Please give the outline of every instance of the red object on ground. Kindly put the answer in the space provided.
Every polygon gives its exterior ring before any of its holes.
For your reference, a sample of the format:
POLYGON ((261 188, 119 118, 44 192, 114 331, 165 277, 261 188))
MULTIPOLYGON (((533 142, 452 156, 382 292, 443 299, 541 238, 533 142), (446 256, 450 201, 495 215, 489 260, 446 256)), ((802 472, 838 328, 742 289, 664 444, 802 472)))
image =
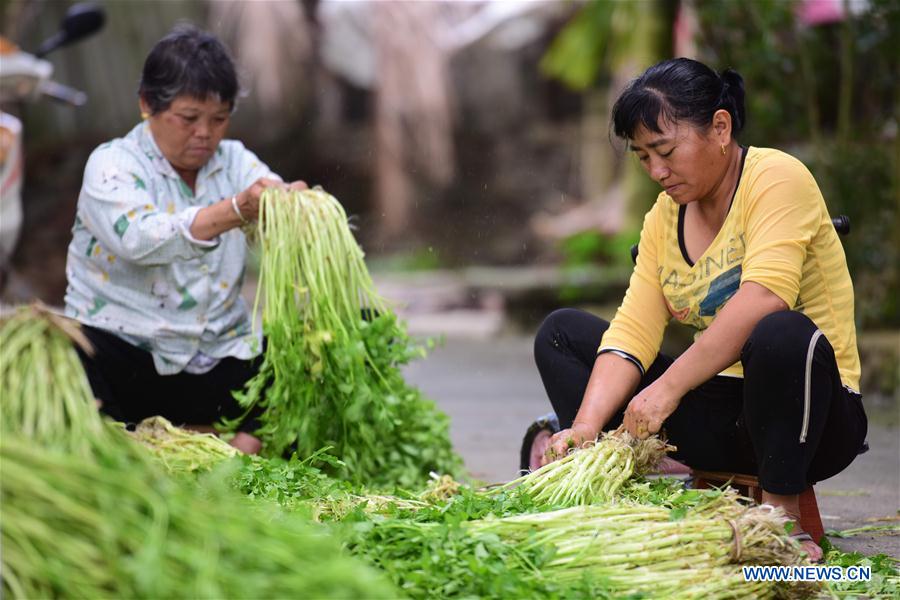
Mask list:
MULTIPOLYGON (((754 476, 736 473, 703 471, 693 470, 695 488, 705 489, 717 485, 728 484, 737 489, 748 497, 754 498, 757 502, 761 502, 762 490, 759 486, 758 479, 754 476)), ((820 543, 824 535, 824 531, 813 486, 810 486, 799 495, 800 513, 800 528, 811 536, 816 543, 820 543)))

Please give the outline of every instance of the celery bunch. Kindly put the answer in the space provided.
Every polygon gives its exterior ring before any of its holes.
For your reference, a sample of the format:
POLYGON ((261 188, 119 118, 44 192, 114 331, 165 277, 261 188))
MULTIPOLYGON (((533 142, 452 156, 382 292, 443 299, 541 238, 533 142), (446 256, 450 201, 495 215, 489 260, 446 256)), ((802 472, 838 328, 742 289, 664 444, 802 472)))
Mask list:
MULTIPOLYGON (((616 595, 647 594, 653 597, 708 598, 773 596, 775 592, 774 584, 744 582, 740 571, 731 564, 799 564, 802 559, 798 545, 787 538, 784 528, 785 517, 781 511, 758 507, 747 508, 737 502, 734 493, 713 496, 683 514, 663 507, 640 505, 580 506, 548 512, 468 522, 464 526, 475 535, 495 535, 524 553, 540 548, 552 547, 554 551, 549 561, 542 565, 542 572, 556 581, 576 582, 587 575, 601 581, 616 595)), ((802 596, 814 591, 807 586, 794 586, 790 593, 802 596)))
POLYGON ((129 436, 145 448, 172 473, 185 473, 208 470, 225 460, 237 456, 239 451, 213 434, 192 432, 175 426, 164 417, 156 416, 145 419, 138 424, 134 431, 127 432, 129 436))
POLYGON ((121 435, 99 415, 93 393, 73 344, 77 343, 90 353, 90 345, 75 322, 59 316, 38 304, 21 308, 0 323, 0 431, 4 436, 13 434, 22 436, 37 444, 62 450, 83 456, 92 456, 99 447, 114 447, 121 442, 121 435))
POLYGON ((645 472, 656 465, 670 447, 658 438, 654 437, 639 441, 625 432, 617 432, 613 434, 604 434, 595 442, 587 443, 581 448, 573 448, 567 455, 505 485, 502 489, 517 486, 539 504, 560 507, 602 503, 613 499, 632 475, 645 472))
POLYGON ((171 477, 151 464, 123 463, 105 464, 33 445, 26 439, 9 433, 0 442, 2 523, 0 527, 3 593, 12 598, 285 598, 289 597, 394 598, 398 595, 384 578, 355 559, 343 555, 339 544, 300 514, 286 514, 275 507, 253 503, 230 490, 222 474, 199 480, 171 477))
POLYGON ((262 327, 268 341, 261 371, 237 397, 244 407, 262 406, 260 436, 265 456, 279 456, 295 449, 304 458, 327 446, 342 463, 332 471, 337 476, 370 485, 413 486, 425 480, 429 471, 454 472, 462 465, 449 441, 448 418, 403 379, 399 366, 423 353, 413 344, 385 301, 376 292, 361 251, 350 230, 344 210, 334 197, 320 190, 287 193, 279 190, 268 190, 263 194, 257 231, 262 255, 255 315, 263 298, 262 327))

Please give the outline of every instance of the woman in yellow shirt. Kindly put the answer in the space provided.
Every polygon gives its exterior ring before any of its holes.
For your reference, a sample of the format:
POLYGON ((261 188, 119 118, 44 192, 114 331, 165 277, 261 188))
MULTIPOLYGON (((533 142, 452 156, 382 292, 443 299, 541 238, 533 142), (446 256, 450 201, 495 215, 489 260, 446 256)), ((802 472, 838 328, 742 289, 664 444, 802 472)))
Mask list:
MULTIPOLYGON (((571 441, 579 443, 622 424, 639 438, 664 430, 678 450, 675 456, 692 468, 757 473, 765 502, 782 507, 796 521, 799 517, 799 495, 809 484, 833 476, 848 466, 863 447, 868 422, 859 395, 859 361, 855 335, 852 287, 845 256, 815 180, 802 163, 779 150, 740 146, 736 138, 745 122, 743 80, 731 69, 719 74, 700 62, 681 58, 656 64, 627 86, 613 108, 612 125, 616 135, 627 141, 649 176, 664 189, 644 220, 636 266, 624 299, 611 324, 582 311, 563 309, 547 317, 535 340, 535 357, 543 382, 563 430, 552 437, 545 462, 563 454, 571 441), (691 348, 675 360, 659 354, 664 328, 672 317, 698 330, 691 348)), ((821 549, 800 532, 795 529, 813 561, 821 558, 821 549)))

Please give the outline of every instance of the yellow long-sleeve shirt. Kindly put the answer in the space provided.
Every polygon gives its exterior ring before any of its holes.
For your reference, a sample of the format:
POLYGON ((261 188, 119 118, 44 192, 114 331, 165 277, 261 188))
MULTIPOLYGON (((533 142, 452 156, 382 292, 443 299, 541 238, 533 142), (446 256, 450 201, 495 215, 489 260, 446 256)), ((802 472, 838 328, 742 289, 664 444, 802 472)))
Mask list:
MULTIPOLYGON (((774 292, 793 310, 806 314, 826 336, 834 350, 843 385, 855 391, 859 391, 860 363, 856 342, 853 289, 843 248, 832 223, 823 198, 813 176, 800 161, 778 150, 751 147, 747 152, 739 184, 723 226, 707 250, 691 265, 679 235, 683 211, 664 191, 644 219, 637 262, 626 295, 600 345, 599 351, 618 350, 636 358, 646 371, 658 353, 665 328, 671 317, 696 329, 699 336, 742 283, 751 280, 774 292)), ((743 372, 740 361, 721 373, 725 375, 741 377, 743 372)))

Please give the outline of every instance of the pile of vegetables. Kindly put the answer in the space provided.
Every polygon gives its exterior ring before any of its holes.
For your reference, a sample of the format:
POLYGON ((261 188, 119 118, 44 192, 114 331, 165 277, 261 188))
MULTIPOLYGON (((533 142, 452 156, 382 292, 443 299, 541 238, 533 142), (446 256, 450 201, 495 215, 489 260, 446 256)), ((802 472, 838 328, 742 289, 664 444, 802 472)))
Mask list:
POLYGON ((110 435, 108 429, 97 415, 96 404, 87 378, 73 344, 77 343, 86 351, 91 352, 90 345, 75 323, 54 314, 39 304, 20 309, 0 323, 0 389, 2 396, 0 403, 0 431, 3 435, 20 434, 42 446, 60 449, 81 455, 90 454, 95 446, 110 435))
MULTIPOLYGON (((210 442, 205 436, 162 427, 144 429, 145 439, 138 443, 120 426, 100 415, 70 338, 79 338, 77 326, 40 308, 27 308, 0 324, 0 346, 4 352, 0 396, 0 538, 3 594, 14 598, 73 597, 109 598, 132 597, 270 597, 307 596, 396 598, 396 591, 379 574, 342 552, 339 543, 301 512, 288 513, 271 504, 254 503, 232 489, 233 470, 216 470, 200 479, 170 475, 153 456, 172 462, 173 446, 155 443, 163 452, 147 453, 148 438, 165 437, 182 449, 210 442)), ((204 456, 220 460, 221 448, 204 456)))
MULTIPOLYGON (((476 489, 453 478, 461 463, 449 444, 446 417, 403 380, 398 367, 420 353, 373 287, 341 206, 329 194, 315 190, 284 197, 283 192, 265 192, 258 233, 263 252, 259 304, 264 297, 263 328, 268 341, 262 370, 240 396, 245 408, 261 407, 265 456, 243 456, 218 437, 183 430, 156 416, 129 430, 100 416, 73 344, 89 345, 74 324, 39 307, 26 308, 0 323, 0 538, 3 593, 13 597, 399 597, 641 597, 716 598, 803 597, 822 590, 817 585, 744 582, 739 564, 794 564, 801 560, 799 545, 786 536, 781 512, 748 507, 732 492, 684 489, 681 482, 641 478, 671 448, 657 438, 639 441, 620 433, 607 435, 530 474, 493 489, 476 489)), ((874 556, 877 579, 872 585, 836 584, 837 592, 874 593, 896 589, 897 563, 874 556)), ((868 559, 831 551, 828 564, 857 564, 868 559)))
MULTIPOLYGON (((652 488, 673 507, 629 504, 586 506, 546 512, 531 503, 530 497, 513 490, 497 495, 484 495, 465 489, 451 501, 414 511, 397 508, 377 514, 358 513, 346 516, 339 528, 350 549, 387 573, 399 588, 414 598, 456 595, 467 597, 655 597, 712 598, 804 597, 818 590, 816 586, 779 586, 744 582, 738 563, 790 564, 799 560, 799 548, 785 536, 780 515, 756 508, 748 509, 737 502, 735 495, 713 490, 677 490, 670 480, 666 490, 654 481, 652 488)), ((646 490, 630 492, 648 498, 646 490)))
MULTIPOLYGON (((581 506, 548 512, 474 521, 468 524, 469 529, 480 534, 493 534, 522 550, 550 546, 556 551, 543 568, 544 573, 559 581, 579 580, 587 573, 603 580, 618 594, 651 593, 655 595, 670 595, 675 592, 705 597, 721 594, 725 589, 720 577, 712 577, 712 571, 720 571, 720 575, 740 573, 737 569, 721 569, 730 564, 798 564, 801 558, 799 548, 784 537, 784 515, 778 511, 742 507, 732 494, 710 495, 680 518, 673 518, 671 510, 664 507, 625 504, 604 506, 581 506)), ((758 593, 763 588, 754 588, 746 593, 758 593)), ((734 578, 724 577, 730 587, 734 578)))
POLYGON ((176 427, 166 419, 160 416, 146 418, 136 426, 134 430, 127 432, 133 439, 143 445, 170 473, 186 473, 209 470, 221 462, 238 455, 238 450, 214 434, 192 432, 176 427))
POLYGON ((267 341, 262 369, 238 398, 244 407, 262 406, 261 427, 257 432, 266 456, 280 456, 294 451, 305 458, 325 447, 339 460, 330 472, 336 476, 372 486, 412 486, 422 483, 430 472, 457 473, 462 465, 449 440, 448 418, 403 379, 399 367, 423 352, 411 340, 384 300, 377 295, 343 208, 332 196, 318 189, 292 193, 269 189, 263 194, 257 233, 261 248, 261 267, 255 315, 263 298, 262 327, 267 341))
POLYGON ((381 575, 341 552, 338 542, 299 514, 281 512, 273 505, 252 504, 227 487, 223 477, 209 477, 195 482, 169 476, 159 470, 139 468, 140 463, 101 463, 35 446, 23 438, 6 434, 0 442, 2 523, 3 588, 14 598, 78 597, 83 598, 281 598, 292 597, 365 598, 395 598, 398 594, 381 575))

